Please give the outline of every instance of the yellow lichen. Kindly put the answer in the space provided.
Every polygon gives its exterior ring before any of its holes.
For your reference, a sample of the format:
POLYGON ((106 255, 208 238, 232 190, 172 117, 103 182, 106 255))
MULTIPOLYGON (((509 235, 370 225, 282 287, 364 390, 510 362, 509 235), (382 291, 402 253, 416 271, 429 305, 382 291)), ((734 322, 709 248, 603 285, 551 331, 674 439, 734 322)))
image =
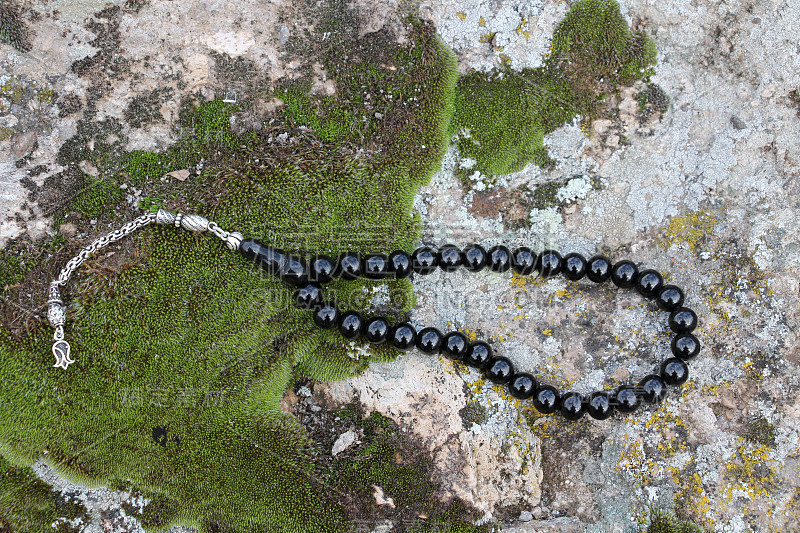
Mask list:
POLYGON ((701 211, 695 211, 682 216, 673 218, 664 229, 664 234, 665 240, 664 247, 668 247, 678 243, 685 242, 689 247, 692 252, 696 252, 697 246, 706 235, 712 234, 715 228, 721 222, 713 212, 701 211))

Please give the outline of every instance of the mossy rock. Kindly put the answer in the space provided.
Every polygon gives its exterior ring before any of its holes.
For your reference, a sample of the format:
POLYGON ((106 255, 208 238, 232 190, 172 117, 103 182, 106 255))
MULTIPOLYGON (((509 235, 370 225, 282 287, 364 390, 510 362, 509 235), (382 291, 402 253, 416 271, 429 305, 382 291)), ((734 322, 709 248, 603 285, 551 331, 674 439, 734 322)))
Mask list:
MULTIPOLYGON (((316 329, 308 312, 294 306, 291 287, 267 275, 212 236, 199 236, 171 227, 150 227, 127 238, 118 253, 125 258, 110 269, 80 269, 64 295, 69 303, 67 333, 76 362, 67 371, 52 368, 51 329, 42 323, 27 335, 0 329, 0 439, 6 457, 23 466, 43 457, 58 472, 85 485, 131 485, 154 499, 140 518, 155 531, 180 523, 200 527, 202 531, 293 532, 340 532, 348 527, 341 507, 321 496, 327 488, 314 476, 314 444, 296 419, 279 411, 279 402, 288 384, 298 375, 325 381, 355 375, 373 361, 392 361, 398 354, 389 345, 372 346, 370 359, 354 359, 336 331, 316 329)), ((408 123, 395 132, 398 147, 409 140, 428 148, 422 157, 416 150, 368 161, 299 157, 254 157, 272 151, 254 131, 239 138, 229 128, 229 117, 237 108, 217 100, 184 115, 194 134, 162 154, 136 152, 121 157, 122 178, 161 198, 167 209, 201 213, 221 225, 296 253, 413 249, 422 233, 419 216, 411 213, 414 194, 439 164, 446 145, 457 74, 454 56, 432 31, 417 31, 414 45, 421 53, 426 76, 408 66, 409 86, 430 83, 408 123), (161 175, 206 156, 210 162, 199 178, 162 186, 161 175)), ((382 311, 397 321, 415 304, 409 280, 334 282, 326 286, 326 295, 341 306, 375 314, 370 302, 372 287, 387 286, 393 301, 382 311)), ((67 208, 88 217, 115 205, 122 195, 117 184, 101 178, 67 208)), ((60 154, 69 165, 88 155, 82 144, 76 143, 60 154)), ((328 144, 337 141, 342 130, 321 128, 319 135, 328 144)), ((17 267, 4 276, 14 283, 24 272, 17 267)), ((97 133, 87 121, 81 142, 97 133)))
POLYGON ((632 32, 620 12, 618 4, 612 0, 578 0, 554 30, 552 50, 544 59, 543 66, 515 71, 508 68, 495 69, 489 72, 476 72, 462 77, 457 86, 456 115, 450 132, 459 136, 457 144, 461 156, 477 160, 472 170, 490 176, 518 172, 531 163, 546 167, 553 163, 543 144, 544 136, 580 115, 584 122, 598 118, 600 105, 608 94, 639 79, 649 79, 656 63, 655 44, 641 32, 632 32))

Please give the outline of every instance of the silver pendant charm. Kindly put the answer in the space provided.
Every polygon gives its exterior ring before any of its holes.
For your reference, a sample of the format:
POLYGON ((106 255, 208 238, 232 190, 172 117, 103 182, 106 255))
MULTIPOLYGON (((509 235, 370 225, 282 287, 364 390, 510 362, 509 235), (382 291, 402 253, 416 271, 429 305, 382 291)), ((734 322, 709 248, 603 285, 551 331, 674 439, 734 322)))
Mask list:
POLYGON ((68 342, 64 340, 58 340, 53 344, 52 351, 56 359, 56 363, 52 366, 67 369, 68 365, 75 362, 70 357, 70 346, 68 342))

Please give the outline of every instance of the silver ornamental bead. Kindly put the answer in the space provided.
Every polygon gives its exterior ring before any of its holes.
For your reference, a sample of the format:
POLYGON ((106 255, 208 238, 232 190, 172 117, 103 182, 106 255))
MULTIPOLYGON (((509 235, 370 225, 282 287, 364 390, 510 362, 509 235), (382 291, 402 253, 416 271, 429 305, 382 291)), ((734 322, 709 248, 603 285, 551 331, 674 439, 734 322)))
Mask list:
POLYGON ((209 226, 209 221, 205 218, 199 215, 193 214, 188 215, 183 215, 180 220, 180 224, 184 229, 195 232, 203 232, 208 230, 209 226))
POLYGON ((159 209, 156 215, 156 219, 155 220, 157 224, 164 225, 173 225, 175 221, 176 215, 170 212, 163 209, 159 209))
POLYGON ((49 302, 47 314, 49 323, 55 328, 65 325, 66 315, 65 309, 61 301, 51 301, 49 302))
POLYGON ((225 239, 226 244, 230 250, 237 250, 240 246, 243 239, 244 238, 242 234, 238 232, 229 232, 225 239))

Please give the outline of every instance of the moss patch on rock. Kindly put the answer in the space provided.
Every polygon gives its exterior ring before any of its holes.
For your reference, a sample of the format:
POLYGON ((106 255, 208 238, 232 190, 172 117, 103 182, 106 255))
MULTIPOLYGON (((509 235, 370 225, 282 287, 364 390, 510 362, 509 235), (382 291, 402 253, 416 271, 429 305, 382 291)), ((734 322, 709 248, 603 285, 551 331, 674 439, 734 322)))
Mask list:
POLYGON ((15 466, 0 455, 0 531, 6 532, 47 533, 79 533, 81 529, 80 524, 87 522, 86 509, 71 496, 63 495, 51 486, 39 479, 31 468, 15 466))
POLYGON ((631 32, 615 0, 578 0, 555 29, 551 51, 544 59, 543 66, 516 71, 506 68, 466 75, 459 80, 456 107, 457 111, 451 132, 460 135, 457 143, 461 156, 477 160, 473 169, 489 176, 517 172, 530 163, 543 166, 552 162, 543 146, 543 136, 579 115, 584 123, 598 118, 604 98, 609 94, 640 79, 647 80, 654 72, 653 67, 656 63, 656 46, 643 32, 631 32))
MULTIPOLYGON (((373 360, 390 361, 398 354, 387 345, 370 346, 370 358, 354 358, 337 332, 315 328, 308 313, 294 307, 291 289, 229 250, 218 240, 165 227, 151 227, 127 238, 114 255, 94 258, 78 272, 64 295, 69 304, 67 333, 76 363, 67 371, 52 369, 51 330, 41 320, 31 332, 0 330, 1 438, 7 456, 24 465, 42 457, 61 474, 88 485, 133 486, 157 501, 141 518, 156 530, 181 522, 207 531, 288 532, 339 532, 348 528, 343 508, 320 497, 327 489, 314 477, 313 444, 296 418, 280 413, 279 402, 287 385, 298 374, 327 381, 359 373, 373 360)), ((234 107, 216 100, 187 113, 193 134, 163 154, 142 152, 118 154, 122 178, 163 203, 166 209, 201 213, 224 227, 301 254, 414 248, 422 227, 411 208, 415 192, 429 180, 445 149, 457 74, 453 55, 429 27, 418 22, 412 45, 419 57, 418 66, 406 65, 397 93, 419 86, 405 119, 384 132, 384 145, 411 148, 374 153, 368 161, 334 156, 338 134, 318 139, 299 137, 293 146, 275 146, 263 131, 236 136, 228 126, 234 107), (162 182, 161 175, 187 165, 201 171, 186 182, 162 182)), ((329 283, 325 294, 344 308, 401 319, 414 303, 409 280, 361 281, 329 283), (387 290, 389 301, 377 305, 371 300, 375 288, 387 290)), ((121 143, 94 121, 95 109, 88 108, 79 124, 79 135, 59 153, 62 162, 72 167, 85 160, 93 162, 105 176, 121 143)), ((109 178, 99 178, 96 189, 114 197, 90 193, 65 209, 92 215, 118 202, 118 188, 109 178)), ((78 251, 72 245, 58 255, 66 258, 78 251)))

